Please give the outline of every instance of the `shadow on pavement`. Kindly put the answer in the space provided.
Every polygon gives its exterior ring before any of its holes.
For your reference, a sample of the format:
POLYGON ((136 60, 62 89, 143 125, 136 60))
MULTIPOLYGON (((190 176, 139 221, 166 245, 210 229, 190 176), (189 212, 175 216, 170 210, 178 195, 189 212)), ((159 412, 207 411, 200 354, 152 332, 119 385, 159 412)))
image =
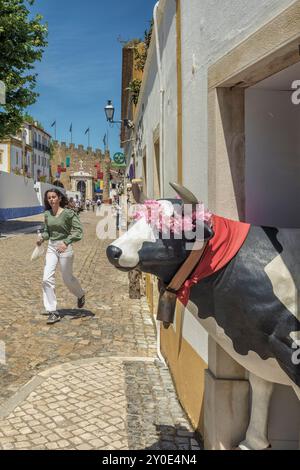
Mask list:
POLYGON ((88 310, 80 309, 59 309, 60 316, 63 318, 66 317, 71 317, 71 320, 74 319, 82 318, 87 317, 94 317, 95 315, 94 313, 88 310))
POLYGON ((37 222, 31 221, 32 222, 27 221, 13 220, 10 220, 6 221, 0 221, 0 233, 3 239, 3 236, 12 234, 17 233, 21 233, 19 234, 25 233, 34 232, 37 230, 42 230, 44 225, 43 223, 36 221, 37 222))
POLYGON ((156 431, 158 435, 158 440, 154 444, 150 446, 145 448, 145 450, 191 450, 191 445, 190 443, 191 439, 196 440, 198 444, 201 449, 203 448, 203 444, 200 439, 199 435, 192 431, 189 431, 186 427, 179 425, 172 426, 168 425, 156 425, 156 431))

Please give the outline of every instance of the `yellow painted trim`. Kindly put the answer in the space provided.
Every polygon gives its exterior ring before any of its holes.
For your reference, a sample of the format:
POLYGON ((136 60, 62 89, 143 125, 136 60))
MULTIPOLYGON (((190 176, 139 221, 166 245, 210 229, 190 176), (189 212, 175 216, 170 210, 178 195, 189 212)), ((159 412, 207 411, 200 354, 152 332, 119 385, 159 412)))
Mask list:
POLYGON ((176 7, 176 52, 177 74, 177 177, 178 183, 183 184, 183 145, 182 138, 183 130, 182 107, 182 45, 181 22, 181 0, 177 0, 176 7))
POLYGON ((146 283, 147 295, 147 299, 150 311, 152 315, 154 314, 153 307, 153 285, 152 281, 151 276, 150 274, 146 274, 146 283))
POLYGON ((7 158, 7 168, 9 174, 11 171, 11 144, 9 143, 8 142, 7 158))
POLYGON ((184 308, 181 304, 177 303, 176 308, 176 331, 171 326, 167 329, 161 328, 161 351, 168 364, 174 382, 178 397, 191 422, 192 426, 203 435, 204 433, 204 400, 205 372, 207 365, 199 355, 182 335, 183 312, 184 308))

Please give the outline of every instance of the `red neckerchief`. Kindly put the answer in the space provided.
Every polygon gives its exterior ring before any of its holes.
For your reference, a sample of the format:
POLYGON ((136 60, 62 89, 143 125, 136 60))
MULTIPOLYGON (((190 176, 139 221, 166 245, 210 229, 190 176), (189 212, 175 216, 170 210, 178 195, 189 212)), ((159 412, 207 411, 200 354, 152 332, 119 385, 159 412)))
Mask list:
POLYGON ((191 276, 184 284, 178 292, 177 296, 178 300, 185 305, 187 305, 191 287, 202 279, 211 275, 223 268, 237 253, 246 239, 250 228, 250 224, 240 222, 213 215, 212 218, 214 234, 213 238, 208 243, 206 247, 202 258, 199 264, 194 271, 191 276))

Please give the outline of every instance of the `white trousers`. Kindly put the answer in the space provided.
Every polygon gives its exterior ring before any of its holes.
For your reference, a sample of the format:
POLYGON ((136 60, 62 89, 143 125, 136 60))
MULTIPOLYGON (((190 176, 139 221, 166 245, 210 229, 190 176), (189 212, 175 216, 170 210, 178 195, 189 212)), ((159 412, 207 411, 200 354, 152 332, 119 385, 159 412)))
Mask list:
POLYGON ((56 311, 57 307, 57 301, 55 293, 55 273, 57 265, 59 265, 64 283, 72 294, 78 298, 81 298, 84 294, 84 292, 80 285, 79 281, 73 276, 73 263, 74 255, 72 246, 70 244, 64 253, 57 253, 56 247, 63 242, 52 242, 50 239, 48 246, 46 257, 46 261, 43 278, 43 298, 45 310, 49 312, 56 311))

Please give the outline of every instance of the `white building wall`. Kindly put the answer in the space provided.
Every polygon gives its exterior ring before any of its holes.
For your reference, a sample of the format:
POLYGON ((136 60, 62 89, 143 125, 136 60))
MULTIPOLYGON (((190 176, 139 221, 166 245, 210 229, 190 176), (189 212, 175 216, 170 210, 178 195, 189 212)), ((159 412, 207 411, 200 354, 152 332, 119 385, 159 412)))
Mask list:
POLYGON ((33 177, 36 182, 38 179, 38 172, 40 172, 40 176, 46 176, 48 182, 49 181, 50 175, 50 155, 46 151, 38 147, 45 144, 50 148, 50 136, 38 128, 32 126, 31 133, 31 144, 33 148, 33 177), (37 146, 34 144, 37 143, 37 146))
MULTIPOLYGON (((172 0, 169 3, 161 22, 159 33, 159 42, 161 46, 162 80, 162 87, 164 91, 163 123, 164 139, 160 144, 164 156, 161 175, 163 189, 161 194, 167 196, 175 195, 169 187, 169 181, 177 181, 177 91, 176 68, 176 2, 172 0)), ((153 197, 154 148, 154 143, 160 135, 160 128, 162 116, 160 110, 161 96, 158 75, 157 59, 156 50, 153 43, 150 53, 151 59, 151 64, 147 78, 144 84, 143 98, 140 103, 139 110, 136 120, 137 126, 138 143, 136 147, 137 164, 136 171, 136 177, 142 177, 142 156, 145 151, 147 156, 148 196, 153 197)))
MULTIPOLYGON (((183 88, 183 164, 184 171, 183 181, 202 201, 207 202, 207 161, 208 157, 207 126, 207 75, 208 67, 254 32, 289 6, 294 3, 294 0, 236 0, 216 0, 212 1, 202 0, 182 0, 181 5, 182 15, 182 54, 183 88)), ((168 4, 174 0, 168 0, 168 4)))
POLYGON ((42 205, 34 188, 33 179, 26 179, 21 176, 18 176, 11 173, 0 173, 0 220, 6 220, 20 217, 24 217, 44 212, 44 208, 42 205))
MULTIPOLYGON (((207 202, 208 184, 207 174, 208 170, 207 107, 207 77, 208 67, 271 19, 294 2, 293 0, 251 0, 251 8, 247 0, 216 0, 212 2, 205 0, 186 0, 181 2, 183 104, 183 184, 193 191, 203 203, 207 202)), ((161 0, 160 5, 163 15, 159 27, 159 40, 161 51, 163 86, 165 90, 164 105, 164 193, 166 197, 174 194, 168 185, 168 181, 177 181, 177 82, 176 59, 176 0, 161 0)), ((136 177, 142 177, 142 155, 145 150, 147 157, 148 195, 153 198, 154 134, 159 135, 160 115, 160 87, 156 54, 156 40, 154 32, 148 56, 143 84, 139 101, 136 122, 138 140, 135 148, 136 154, 136 177)), ((203 332, 199 326, 199 335, 203 337, 203 332)))
POLYGON ((11 144, 11 172, 13 172, 13 170, 17 169, 21 170, 22 168, 22 148, 17 145, 13 144, 11 144))
POLYGON ((9 148, 8 144, 1 144, 0 142, 0 149, 2 152, 2 163, 0 163, 0 171, 8 172, 9 170, 9 148))
POLYGON ((300 150, 299 141, 300 107, 294 105, 291 101, 291 92, 257 89, 246 90, 246 220, 256 225, 263 225, 287 227, 300 227, 300 186, 299 182, 300 170, 300 150))

